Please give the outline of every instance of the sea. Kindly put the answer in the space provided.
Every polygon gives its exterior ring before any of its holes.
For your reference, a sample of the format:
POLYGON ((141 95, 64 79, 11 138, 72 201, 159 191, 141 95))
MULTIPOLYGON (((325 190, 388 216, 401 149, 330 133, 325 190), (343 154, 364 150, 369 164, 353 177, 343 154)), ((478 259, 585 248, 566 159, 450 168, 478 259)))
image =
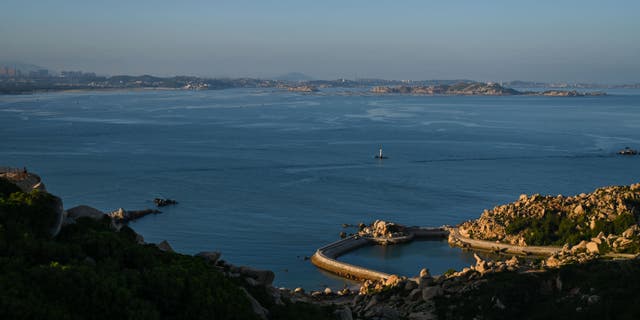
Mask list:
MULTIPOLYGON (((24 167, 41 175, 48 190, 62 198, 66 208, 86 204, 107 212, 120 208, 135 210, 155 207, 152 200, 158 197, 178 200, 178 205, 163 207, 160 214, 147 216, 130 224, 150 244, 167 240, 177 253, 192 254, 202 251, 220 251, 224 260, 234 264, 272 270, 276 273, 275 286, 315 289, 326 287, 339 288, 353 283, 317 269, 307 259, 320 247, 339 239, 339 232, 355 232, 354 227, 342 227, 381 219, 407 225, 430 226, 454 225, 479 216, 486 209, 517 200, 520 194, 569 195, 589 192, 601 186, 640 183, 640 156, 620 156, 615 153, 625 147, 640 148, 640 90, 608 90, 609 95, 588 97, 371 95, 365 90, 325 89, 313 94, 294 93, 278 89, 249 89, 209 91, 161 90, 44 93, 0 96, 0 166, 24 167), (380 145, 388 159, 374 159, 380 145)), ((436 274, 474 264, 472 253, 449 247, 445 241, 416 241, 406 245, 364 247, 339 258, 345 261, 400 275, 415 276, 422 267, 436 274)))

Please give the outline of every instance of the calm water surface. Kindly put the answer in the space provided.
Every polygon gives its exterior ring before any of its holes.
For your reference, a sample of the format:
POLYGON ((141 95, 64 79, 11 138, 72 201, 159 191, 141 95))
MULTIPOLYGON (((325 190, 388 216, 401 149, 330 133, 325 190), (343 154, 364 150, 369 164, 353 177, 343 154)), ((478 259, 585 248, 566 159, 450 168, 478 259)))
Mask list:
MULTIPOLYGON (((352 96, 333 94, 304 95, 272 90, 237 89, 221 91, 179 91, 59 93, 0 97, 0 165, 26 167, 41 174, 49 190, 63 198, 66 208, 85 203, 106 211, 118 208, 133 209, 151 208, 154 197, 171 197, 181 202, 178 206, 164 208, 162 214, 145 217, 131 225, 151 243, 167 239, 177 251, 188 253, 218 249, 229 262, 275 270, 277 286, 317 288, 323 285, 341 286, 345 281, 316 270, 304 257, 312 255, 317 247, 336 240, 342 223, 368 222, 381 218, 412 225, 439 226, 477 217, 484 209, 515 200, 521 193, 578 194, 605 185, 629 184, 640 181, 640 157, 617 157, 615 151, 626 146, 640 148, 640 96, 636 90, 620 91, 611 96, 571 98, 517 97, 352 96), (372 158, 380 143, 390 158, 381 162, 372 158)), ((346 261, 372 266, 387 272, 415 275, 421 267, 428 267, 435 273, 472 264, 472 257, 441 242, 418 242, 393 248, 369 247, 342 257, 346 261)))

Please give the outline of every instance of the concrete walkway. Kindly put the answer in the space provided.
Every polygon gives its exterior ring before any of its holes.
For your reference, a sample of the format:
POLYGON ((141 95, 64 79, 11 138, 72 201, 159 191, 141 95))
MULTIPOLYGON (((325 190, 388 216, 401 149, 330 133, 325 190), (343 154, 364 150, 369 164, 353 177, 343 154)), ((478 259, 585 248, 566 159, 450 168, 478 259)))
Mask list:
POLYGON ((550 246, 520 246, 490 241, 473 239, 462 236, 457 228, 449 228, 449 243, 456 245, 462 244, 461 247, 475 249, 504 253, 508 253, 520 255, 526 255, 549 256, 561 251, 562 247, 550 246))
MULTIPOLYGON (((521 255, 550 256, 562 250, 562 247, 552 246, 520 246, 508 244, 498 243, 491 241, 473 239, 462 236, 457 228, 449 228, 449 243, 451 244, 458 245, 458 243, 462 243, 462 247, 466 248, 483 250, 521 255)), ((638 258, 638 254, 614 253, 609 252, 601 256, 603 257, 617 259, 631 259, 638 258)))

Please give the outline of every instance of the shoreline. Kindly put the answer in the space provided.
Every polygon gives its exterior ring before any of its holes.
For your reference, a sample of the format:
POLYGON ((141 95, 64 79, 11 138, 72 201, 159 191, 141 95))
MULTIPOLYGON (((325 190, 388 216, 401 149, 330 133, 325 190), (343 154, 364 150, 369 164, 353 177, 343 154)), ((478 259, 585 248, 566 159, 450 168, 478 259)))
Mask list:
POLYGON ((332 89, 348 89, 343 91, 333 92, 320 90, 294 90, 290 87, 282 87, 274 86, 272 87, 237 87, 206 89, 199 89, 176 87, 133 87, 129 88, 123 87, 99 88, 101 87, 37 89, 13 92, 0 92, 0 96, 16 96, 33 95, 45 93, 74 93, 97 92, 117 92, 172 91, 220 91, 234 89, 271 89, 288 93, 295 93, 309 95, 338 95, 361 96, 404 96, 427 97, 520 97, 549 97, 572 98, 597 97, 616 96, 608 92, 592 91, 578 92, 572 88, 558 90, 554 89, 552 94, 547 94, 546 91, 524 91, 517 94, 494 94, 472 93, 433 93, 411 92, 379 92, 373 91, 374 87, 360 87, 370 89, 366 91, 350 90, 353 87, 329 87, 332 89))

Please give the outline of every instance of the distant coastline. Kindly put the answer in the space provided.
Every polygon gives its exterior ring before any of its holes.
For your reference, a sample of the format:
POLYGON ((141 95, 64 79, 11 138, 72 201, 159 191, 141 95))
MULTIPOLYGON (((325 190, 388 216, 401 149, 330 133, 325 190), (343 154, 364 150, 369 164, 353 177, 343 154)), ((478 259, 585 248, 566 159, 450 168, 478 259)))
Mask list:
POLYGON ((376 94, 385 94, 389 93, 400 94, 433 95, 489 95, 493 96, 516 95, 569 96, 604 95, 604 92, 578 92, 574 89, 612 89, 617 88, 636 89, 640 88, 640 84, 610 85, 555 83, 546 83, 515 81, 498 83, 492 82, 481 82, 463 79, 447 80, 406 81, 378 79, 369 79, 303 80, 299 81, 249 78, 205 78, 189 76, 159 77, 147 75, 136 76, 122 75, 108 77, 87 73, 77 72, 58 76, 42 75, 0 76, 0 94, 30 94, 46 92, 106 91, 121 90, 216 90, 238 88, 263 88, 284 89, 291 92, 314 93, 329 88, 365 88, 376 94), (550 88, 551 90, 538 92, 532 91, 519 91, 512 88, 550 88))

